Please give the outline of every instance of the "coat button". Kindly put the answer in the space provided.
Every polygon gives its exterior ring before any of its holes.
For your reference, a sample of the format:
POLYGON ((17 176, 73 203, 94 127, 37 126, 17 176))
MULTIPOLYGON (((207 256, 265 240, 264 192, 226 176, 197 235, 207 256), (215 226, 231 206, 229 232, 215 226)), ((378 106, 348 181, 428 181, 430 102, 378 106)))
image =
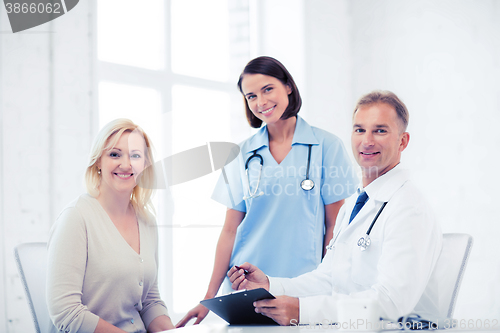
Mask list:
POLYGON ((143 284, 142 280, 141 282, 140 280, 139 285, 142 286, 143 284))

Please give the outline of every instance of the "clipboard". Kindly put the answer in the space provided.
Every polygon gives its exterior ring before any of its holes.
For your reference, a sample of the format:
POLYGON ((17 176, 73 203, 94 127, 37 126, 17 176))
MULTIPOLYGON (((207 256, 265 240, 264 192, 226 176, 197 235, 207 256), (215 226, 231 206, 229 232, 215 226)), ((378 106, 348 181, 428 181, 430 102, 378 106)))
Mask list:
POLYGON ((226 321, 231 325, 278 325, 275 321, 270 318, 259 313, 256 313, 253 304, 254 301, 265 299, 274 299, 275 297, 262 287, 257 289, 249 290, 243 290, 211 299, 203 300, 200 303, 226 321))

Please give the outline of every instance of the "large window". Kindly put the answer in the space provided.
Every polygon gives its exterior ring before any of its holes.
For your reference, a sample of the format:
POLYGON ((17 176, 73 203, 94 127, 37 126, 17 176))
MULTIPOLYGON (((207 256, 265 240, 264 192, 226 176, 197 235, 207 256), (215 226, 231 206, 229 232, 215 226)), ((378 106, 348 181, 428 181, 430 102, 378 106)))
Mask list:
MULTIPOLYGON (((98 94, 99 128, 112 119, 123 117, 131 119, 142 127, 150 136, 156 149, 155 159, 160 160, 171 155, 215 141, 239 142, 251 133, 245 123, 241 101, 235 83, 241 70, 250 57, 249 22, 248 0, 169 0, 151 0, 139 3, 128 0, 96 1, 97 15, 97 58, 96 75, 98 94)), ((155 200, 160 239, 160 290, 174 320, 191 308, 204 296, 212 269, 216 243, 224 220, 225 208, 209 198, 220 172, 219 171, 203 177, 156 192, 155 200)))

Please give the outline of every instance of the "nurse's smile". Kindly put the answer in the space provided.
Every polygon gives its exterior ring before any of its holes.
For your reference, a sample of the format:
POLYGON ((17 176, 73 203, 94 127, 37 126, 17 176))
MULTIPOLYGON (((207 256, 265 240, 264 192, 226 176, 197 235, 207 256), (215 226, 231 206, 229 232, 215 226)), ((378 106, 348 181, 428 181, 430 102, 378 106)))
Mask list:
POLYGON ((269 113, 270 113, 275 109, 276 105, 263 111, 258 111, 264 115, 269 115, 269 113))

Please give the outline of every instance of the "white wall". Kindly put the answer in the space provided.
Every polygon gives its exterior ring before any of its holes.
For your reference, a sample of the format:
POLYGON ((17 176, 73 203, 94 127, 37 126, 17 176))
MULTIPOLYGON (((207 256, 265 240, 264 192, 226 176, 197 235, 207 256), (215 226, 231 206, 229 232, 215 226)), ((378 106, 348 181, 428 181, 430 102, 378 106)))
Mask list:
POLYGON ((82 178, 93 133, 92 92, 92 54, 89 3, 84 1, 67 14, 48 24, 23 32, 12 34, 4 7, 0 11, 0 122, 1 136, 0 154, 1 158, 0 177, 1 202, 0 213, 0 332, 33 332, 34 328, 25 297, 16 269, 13 254, 14 247, 20 243, 36 241, 47 241, 49 230, 59 211, 71 200, 83 191, 82 178))
POLYGON ((306 36, 306 43, 303 50, 305 59, 305 70, 307 77, 304 87, 299 87, 307 93, 307 98, 304 97, 303 110, 310 123, 328 130, 337 135, 343 140, 346 147, 350 144, 350 127, 354 96, 352 91, 353 79, 351 74, 353 69, 352 49, 355 42, 351 39, 352 32, 349 0, 343 1, 305 1, 304 14, 306 36))
POLYGON ((394 90, 406 103, 411 113, 410 127, 411 141, 403 160, 413 169, 416 181, 425 193, 435 210, 444 232, 467 232, 476 239, 456 310, 456 316, 467 319, 500 317, 500 260, 490 254, 497 251, 494 246, 500 227, 494 205, 500 183, 491 171, 499 160, 493 153, 500 141, 498 132, 489 125, 500 121, 499 105, 500 87, 500 25, 498 21, 500 10, 498 1, 392 1, 352 1, 353 31, 353 95, 357 96, 375 88, 394 90))
POLYGON ((500 231, 495 205, 499 197, 496 191, 500 184, 494 170, 499 159, 495 154, 500 136, 494 125, 500 121, 500 44, 499 1, 371 1, 307 1, 306 21, 309 29, 316 32, 310 47, 306 49, 306 66, 309 75, 308 87, 315 106, 310 112, 312 121, 346 138, 346 112, 350 123, 350 115, 357 98, 363 94, 375 89, 387 89, 396 93, 407 105, 410 111, 410 144, 402 159, 412 171, 415 181, 425 193, 435 211, 444 232, 464 232, 473 235, 475 242, 455 313, 456 317, 470 319, 500 318, 500 260, 492 253, 497 253, 496 236, 500 231), (339 128, 339 119, 345 129, 339 128), (331 86, 330 95, 325 91, 331 86))

